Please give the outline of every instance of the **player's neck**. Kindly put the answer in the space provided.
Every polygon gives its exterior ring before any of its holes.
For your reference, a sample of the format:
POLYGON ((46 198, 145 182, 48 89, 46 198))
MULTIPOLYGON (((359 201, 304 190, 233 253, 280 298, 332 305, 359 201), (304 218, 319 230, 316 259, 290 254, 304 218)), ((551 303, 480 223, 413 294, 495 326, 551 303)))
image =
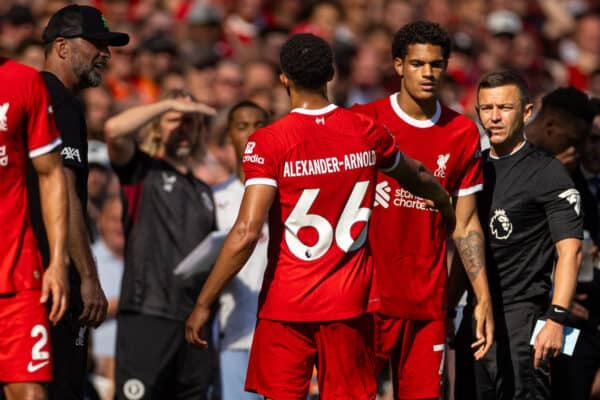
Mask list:
POLYGON ((191 157, 180 158, 176 157, 171 157, 165 153, 161 159, 167 163, 181 174, 186 176, 191 170, 191 157))
POLYGON ((294 90, 290 90, 290 103, 291 109, 299 108, 310 109, 318 109, 323 108, 329 105, 330 101, 328 99, 324 90, 320 91, 294 90))
POLYGON ((77 77, 71 72, 71 68, 66 67, 57 62, 51 58, 48 58, 45 63, 44 70, 51 73, 56 76, 59 81, 68 89, 71 91, 75 90, 78 83, 77 77))
POLYGON ((522 147, 525 142, 523 135, 518 136, 520 137, 516 137, 511 141, 500 144, 491 144, 490 149, 490 153, 492 157, 498 158, 505 157, 511 155, 516 152, 522 147))
POLYGON ((429 120, 436 114, 438 99, 435 97, 425 100, 417 100, 404 90, 400 90, 397 100, 400 107, 407 115, 417 120, 429 120))

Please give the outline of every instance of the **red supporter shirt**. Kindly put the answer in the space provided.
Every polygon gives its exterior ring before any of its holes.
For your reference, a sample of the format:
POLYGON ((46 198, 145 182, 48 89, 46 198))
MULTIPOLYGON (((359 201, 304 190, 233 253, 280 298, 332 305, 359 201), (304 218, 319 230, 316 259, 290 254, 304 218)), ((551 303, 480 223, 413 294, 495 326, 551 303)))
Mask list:
POLYGON ((254 133, 250 138, 243 157, 246 185, 265 184, 277 187, 277 195, 269 213, 269 228, 270 236, 267 267, 259 300, 259 317, 270 320, 315 322, 355 318, 367 310, 373 269, 370 251, 366 245, 368 221, 370 217, 378 168, 393 168, 400 159, 400 154, 390 134, 367 117, 330 105, 318 110, 295 109, 284 118, 254 133))
POLYGON ((52 111, 44 82, 41 76, 36 70, 10 60, 0 58, 0 219, 0 295, 23 290, 41 288, 41 279, 43 268, 36 240, 32 231, 28 206, 26 183, 27 157, 32 158, 48 153, 58 147, 61 141, 51 115, 52 111))
MULTIPOLYGON (((427 209, 423 200, 404 189, 393 179, 379 172, 369 239, 376 267, 376 279, 380 303, 378 312, 395 317, 416 320, 429 320, 445 318, 447 269, 446 262, 446 233, 443 228, 440 213, 436 210, 427 209)), ((391 130, 398 145, 407 156, 421 161, 433 173, 448 192, 458 197, 475 193, 483 189, 480 137, 476 126, 471 120, 438 103, 435 115, 429 120, 419 121, 408 116, 398 105, 396 93, 389 97, 364 105, 354 105, 352 109, 370 116, 391 130)))

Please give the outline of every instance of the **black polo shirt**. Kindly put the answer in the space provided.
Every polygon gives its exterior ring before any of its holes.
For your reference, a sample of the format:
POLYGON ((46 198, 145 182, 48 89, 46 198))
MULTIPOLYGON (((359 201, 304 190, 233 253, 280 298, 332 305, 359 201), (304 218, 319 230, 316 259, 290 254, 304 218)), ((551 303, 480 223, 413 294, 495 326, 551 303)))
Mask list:
POLYGON ((215 209, 210 187, 190 173, 183 175, 166 162, 152 158, 137 148, 134 156, 125 166, 112 166, 119 177, 125 201, 124 224, 126 238, 125 265, 120 298, 119 312, 133 312, 156 316, 184 322, 190 314, 206 276, 184 284, 178 283, 173 274, 175 267, 185 257, 215 228, 215 209))
MULTIPOLYGON (((82 103, 55 75, 44 70, 41 74, 46 84, 49 94, 57 127, 61 135, 62 143, 61 153, 63 164, 74 172, 76 179, 76 192, 85 216, 87 217, 87 185, 88 173, 87 150, 87 131, 82 103)), ((32 225, 39 243, 45 267, 49 261, 49 249, 40 205, 38 180, 33 168, 29 168, 28 181, 29 200, 32 219, 32 225)), ((76 273, 70 268, 70 278, 76 278, 76 273)))
POLYGON ((551 287, 551 278, 556 256, 555 243, 566 238, 582 238, 582 214, 580 197, 568 173, 559 161, 525 141, 523 146, 511 155, 499 158, 490 157, 489 151, 484 152, 484 189, 478 196, 479 217, 486 236, 486 263, 491 294, 494 299, 505 305, 523 301, 546 300, 551 287))

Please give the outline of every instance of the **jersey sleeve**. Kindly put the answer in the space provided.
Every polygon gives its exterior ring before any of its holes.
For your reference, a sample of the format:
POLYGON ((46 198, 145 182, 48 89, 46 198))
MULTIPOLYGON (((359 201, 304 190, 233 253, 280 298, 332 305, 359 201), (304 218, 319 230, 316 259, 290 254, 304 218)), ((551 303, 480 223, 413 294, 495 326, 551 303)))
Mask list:
POLYGON ((383 125, 375 124, 372 133, 371 138, 376 154, 379 169, 380 169, 384 172, 388 172, 394 169, 399 164, 402 154, 398 148, 393 136, 389 129, 383 125))
POLYGON ((562 164, 558 161, 553 159, 546 168, 541 171, 536 187, 538 192, 536 198, 543 206, 547 217, 552 239, 554 243, 567 238, 583 239, 583 221, 581 207, 581 200, 580 195, 570 177, 562 164))
POLYGON ((274 140, 269 131, 263 128, 251 135, 246 145, 242 159, 242 165, 245 175, 245 185, 248 186, 258 184, 267 185, 277 187, 279 178, 278 157, 282 151, 274 140))
POLYGON ((135 185, 142 181, 150 169, 151 165, 154 161, 150 156, 136 147, 135 152, 131 160, 127 163, 125 165, 119 166, 113 164, 111 165, 118 177, 121 185, 135 185))
POLYGON ((30 95, 27 100, 27 123, 28 146, 29 157, 32 158, 45 154, 57 148, 61 143, 61 139, 54 120, 52 107, 51 107, 47 90, 42 77, 37 72, 31 82, 32 85, 30 95))
POLYGON ((376 118, 378 117, 375 106, 374 108, 371 103, 365 104, 361 104, 355 103, 348 109, 350 110, 357 113, 368 116, 374 119, 378 119, 376 118))
POLYGON ((469 142, 465 150, 464 157, 465 161, 462 170, 463 172, 458 181, 454 192, 454 196, 458 197, 470 195, 483 190, 483 173, 482 154, 480 142, 479 133, 475 125, 471 124, 468 132, 469 142))
POLYGON ((61 154, 64 166, 76 169, 86 167, 87 147, 87 143, 84 143, 85 137, 80 130, 80 125, 73 116, 74 110, 68 101, 63 103, 53 104, 54 113, 57 127, 61 135, 62 141, 62 147, 61 154))

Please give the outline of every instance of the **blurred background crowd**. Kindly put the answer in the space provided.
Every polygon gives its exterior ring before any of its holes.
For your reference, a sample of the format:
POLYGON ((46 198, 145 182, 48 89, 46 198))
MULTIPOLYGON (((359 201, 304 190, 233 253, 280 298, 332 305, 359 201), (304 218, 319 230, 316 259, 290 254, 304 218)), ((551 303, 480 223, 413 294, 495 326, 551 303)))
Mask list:
MULTIPOLYGON (((397 91, 401 83, 394 71, 390 50, 393 34, 404 24, 421 18, 438 23, 453 36, 453 50, 441 93, 442 102, 460 112, 474 117, 474 98, 478 79, 488 71, 509 68, 519 71, 526 79, 536 99, 559 86, 573 85, 594 97, 600 97, 600 0, 588 0, 237 0, 95 0, 76 2, 95 6, 102 10, 112 30, 129 33, 131 40, 127 46, 113 48, 102 86, 86 89, 80 94, 85 108, 90 145, 89 213, 96 241, 94 245, 102 285, 109 299, 109 320, 94 335, 95 370, 97 374, 106 377, 108 387, 114 373, 114 321, 118 300, 124 243, 118 181, 110 169, 104 141, 104 123, 110 116, 136 105, 152 103, 161 98, 161 94, 173 89, 187 89, 198 100, 218 109, 217 116, 205 122, 195 160, 194 174, 211 185, 218 185, 236 172, 237 159, 225 132, 228 107, 242 100, 252 100, 269 112, 273 121, 288 112, 289 100, 278 80, 278 60, 280 47, 291 33, 310 32, 323 37, 334 46, 337 72, 330 86, 330 94, 334 103, 344 106, 371 101, 397 91)), ((64 0, 5 0, 0 3, 0 50, 20 62, 41 70, 44 63, 44 47, 40 37, 50 15, 71 2, 64 0)))

